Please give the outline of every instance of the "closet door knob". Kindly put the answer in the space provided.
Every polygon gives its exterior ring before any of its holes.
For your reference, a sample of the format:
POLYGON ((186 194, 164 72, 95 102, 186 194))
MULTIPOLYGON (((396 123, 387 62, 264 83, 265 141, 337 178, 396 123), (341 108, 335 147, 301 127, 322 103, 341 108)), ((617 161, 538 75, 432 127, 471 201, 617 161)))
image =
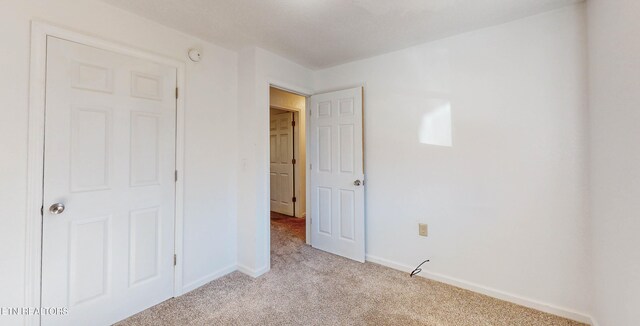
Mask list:
POLYGON ((65 209, 65 206, 61 203, 54 203, 56 204, 52 204, 49 208, 49 212, 55 215, 57 215, 63 213, 65 209))

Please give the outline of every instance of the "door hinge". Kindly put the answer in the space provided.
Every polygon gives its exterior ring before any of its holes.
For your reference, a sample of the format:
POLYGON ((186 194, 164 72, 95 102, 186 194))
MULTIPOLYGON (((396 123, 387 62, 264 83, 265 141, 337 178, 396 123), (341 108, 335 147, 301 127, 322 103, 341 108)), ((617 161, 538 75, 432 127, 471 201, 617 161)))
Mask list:
POLYGON ((174 254, 174 266, 178 265, 177 264, 177 256, 178 255, 174 254))
POLYGON ((294 159, 296 158, 292 159, 292 164, 296 164, 296 159, 294 159))
POLYGON ((178 172, 179 171, 175 170, 174 177, 174 181, 177 182, 178 180, 178 172))
POLYGON ((175 96, 177 100, 179 96, 179 89, 177 86, 175 90, 175 96))
POLYGON ((291 124, 294 128, 296 124, 296 122, 294 121, 292 121, 291 124))
POLYGON ((312 164, 310 164, 310 170, 312 170, 312 164))
POLYGON ((41 204, 41 216, 43 216, 44 208, 43 204, 42 206, 41 204))
POLYGON ((294 196, 293 198, 292 196, 292 202, 294 202, 294 204, 297 200, 298 199, 294 196))

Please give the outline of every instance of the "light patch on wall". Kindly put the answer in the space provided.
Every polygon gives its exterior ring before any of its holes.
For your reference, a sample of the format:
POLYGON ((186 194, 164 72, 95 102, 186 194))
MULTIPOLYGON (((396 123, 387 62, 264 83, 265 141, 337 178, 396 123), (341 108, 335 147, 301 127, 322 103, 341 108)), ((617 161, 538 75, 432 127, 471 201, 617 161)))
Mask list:
POLYGON ((452 130, 451 107, 450 100, 432 99, 427 101, 427 108, 422 116, 419 132, 419 142, 423 144, 452 147, 452 130))

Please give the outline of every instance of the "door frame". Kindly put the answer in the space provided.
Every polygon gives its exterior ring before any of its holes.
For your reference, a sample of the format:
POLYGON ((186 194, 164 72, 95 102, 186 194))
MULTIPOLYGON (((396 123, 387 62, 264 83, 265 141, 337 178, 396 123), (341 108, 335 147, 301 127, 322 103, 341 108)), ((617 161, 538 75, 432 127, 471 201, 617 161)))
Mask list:
MULTIPOLYGON (((308 89, 294 85, 288 84, 284 82, 275 80, 270 80, 270 81, 266 83, 268 95, 271 87, 305 97, 305 108, 304 112, 305 116, 305 131, 304 135, 308 142, 309 130, 308 132, 309 122, 308 115, 310 103, 310 98, 314 92, 308 89)), ((305 218, 306 230, 305 238, 306 244, 311 245, 311 223, 310 225, 311 210, 309 189, 309 175, 308 171, 309 161, 309 151, 306 151, 305 159, 306 165, 304 168, 306 169, 305 178, 305 218)), ((270 235, 270 209, 266 215, 267 219, 268 249, 268 266, 270 266, 270 250, 271 246, 270 235)), ((267 178, 267 188, 268 192, 267 196, 267 204, 270 200, 270 178, 267 178)), ((289 109, 279 108, 288 111, 302 113, 299 111, 289 109)), ((266 160, 266 165, 268 169, 270 168, 268 156, 266 160)), ((268 114, 267 119, 267 126, 270 122, 270 117, 268 114)), ((268 142, 269 136, 267 134, 267 149, 270 146, 268 142)), ((268 103, 267 111, 271 109, 270 103, 268 103)), ((308 144, 304 146, 308 148, 308 144)), ((276 105, 274 108, 278 108, 276 105)), ((270 99, 270 94, 268 98, 270 99)))
MULTIPOLYGON (((43 170, 44 162, 44 148, 45 126, 47 38, 50 36, 81 44, 170 66, 177 70, 177 86, 180 90, 185 90, 185 77, 186 65, 184 61, 177 60, 119 43, 106 40, 47 23, 33 20, 31 24, 31 44, 28 121, 28 136, 27 205, 26 210, 27 216, 25 252, 25 306, 40 308, 41 304, 42 230, 42 216, 44 176, 43 170)), ((176 100, 176 149, 175 166, 180 176, 175 184, 174 241, 174 253, 183 258, 183 220, 184 166, 184 129, 185 123, 184 96, 182 91, 176 100)), ((182 294, 182 274, 183 268, 182 259, 178 259, 174 271, 174 297, 182 294)), ((26 325, 40 325, 40 319, 38 315, 26 316, 26 325)))

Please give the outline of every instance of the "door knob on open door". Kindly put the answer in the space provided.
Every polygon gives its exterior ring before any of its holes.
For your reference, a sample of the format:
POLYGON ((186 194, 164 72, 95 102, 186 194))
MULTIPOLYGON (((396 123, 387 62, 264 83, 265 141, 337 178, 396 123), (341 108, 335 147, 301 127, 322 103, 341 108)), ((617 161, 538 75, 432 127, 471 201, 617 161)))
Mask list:
POLYGON ((61 203, 56 203, 52 205, 51 205, 49 209, 50 213, 57 215, 62 213, 65 209, 65 206, 61 203))
POLYGON ((363 183, 359 180, 355 180, 354 183, 355 186, 359 186, 363 183))

